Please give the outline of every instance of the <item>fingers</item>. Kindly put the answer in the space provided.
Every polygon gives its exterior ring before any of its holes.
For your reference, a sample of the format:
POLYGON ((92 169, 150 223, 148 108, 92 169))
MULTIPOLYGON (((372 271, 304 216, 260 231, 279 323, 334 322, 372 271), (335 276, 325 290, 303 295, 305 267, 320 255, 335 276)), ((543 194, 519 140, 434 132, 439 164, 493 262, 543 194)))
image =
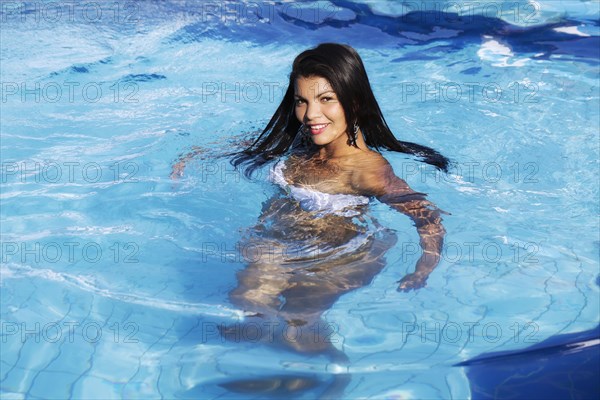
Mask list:
POLYGON ((172 167, 172 171, 170 175, 170 178, 174 180, 179 178, 183 176, 183 172, 185 167, 185 165, 180 162, 179 162, 172 167))
POLYGON ((426 286, 426 279, 417 276, 413 274, 409 274, 399 281, 399 285, 397 289, 398 292, 408 292, 412 290, 416 290, 422 288, 426 286))

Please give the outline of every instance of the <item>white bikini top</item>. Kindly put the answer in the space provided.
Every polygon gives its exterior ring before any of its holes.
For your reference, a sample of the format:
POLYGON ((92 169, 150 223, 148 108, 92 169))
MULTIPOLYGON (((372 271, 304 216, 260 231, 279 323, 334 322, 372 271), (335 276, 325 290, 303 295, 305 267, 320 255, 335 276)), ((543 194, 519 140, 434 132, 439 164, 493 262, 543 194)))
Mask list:
POLYGON ((269 180, 279 185, 296 200, 299 202, 301 207, 306 211, 313 211, 318 212, 316 216, 321 216, 325 214, 333 214, 348 217, 356 216, 362 214, 356 207, 365 205, 369 203, 369 198, 365 196, 346 194, 334 194, 326 193, 300 186, 294 186, 287 183, 284 176, 284 161, 280 159, 273 167, 270 172, 269 180))

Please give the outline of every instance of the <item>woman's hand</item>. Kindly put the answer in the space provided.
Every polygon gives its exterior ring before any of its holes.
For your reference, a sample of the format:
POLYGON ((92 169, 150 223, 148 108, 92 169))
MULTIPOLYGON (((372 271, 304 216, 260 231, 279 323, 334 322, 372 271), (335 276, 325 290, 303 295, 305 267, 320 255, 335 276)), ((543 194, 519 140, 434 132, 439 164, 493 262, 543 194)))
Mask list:
POLYGON ((398 286, 397 291, 402 292, 410 292, 408 291, 419 289, 426 286, 427 275, 418 272, 414 272, 406 275, 399 281, 398 280, 399 285, 398 286))
POLYGON ((176 163, 172 166, 172 170, 170 175, 170 179, 175 180, 183 177, 185 168, 188 162, 197 157, 207 152, 206 150, 198 146, 192 146, 192 150, 186 154, 181 156, 176 163))
POLYGON ((183 177, 185 166, 185 161, 179 161, 172 166, 172 170, 170 175, 170 179, 175 180, 180 178, 183 177))

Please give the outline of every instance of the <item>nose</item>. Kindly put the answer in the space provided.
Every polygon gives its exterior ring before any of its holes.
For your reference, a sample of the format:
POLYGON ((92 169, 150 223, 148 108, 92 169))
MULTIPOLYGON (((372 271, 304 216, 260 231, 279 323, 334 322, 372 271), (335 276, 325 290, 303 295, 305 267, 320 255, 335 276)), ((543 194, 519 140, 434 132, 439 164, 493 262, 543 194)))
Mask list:
POLYGON ((304 122, 308 122, 317 120, 322 114, 321 111, 320 103, 316 101, 310 101, 307 105, 304 117, 304 122))

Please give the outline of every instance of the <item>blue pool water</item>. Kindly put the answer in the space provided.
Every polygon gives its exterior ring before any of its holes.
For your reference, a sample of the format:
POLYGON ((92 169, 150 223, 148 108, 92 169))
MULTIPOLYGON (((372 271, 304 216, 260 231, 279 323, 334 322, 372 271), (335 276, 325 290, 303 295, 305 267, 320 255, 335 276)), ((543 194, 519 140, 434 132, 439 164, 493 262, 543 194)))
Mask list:
MULTIPOLYGON (((334 345, 348 356, 350 377, 342 398, 480 398, 496 392, 503 399, 516 392, 497 391, 476 372, 501 375, 487 363, 523 366, 525 376, 535 369, 540 346, 566 345, 572 352, 598 351, 599 276, 599 2, 585 1, 444 2, 388 2, 372 0, 295 3, 158 1, 97 3, 89 2, 1 2, 2 98, 1 148, 1 333, 0 392, 3 398, 262 398, 267 392, 241 394, 225 389, 232 379, 303 376, 309 387, 292 395, 312 399, 344 369, 325 357, 296 354, 252 340, 252 332, 223 341, 217 326, 235 324, 247 318, 227 300, 249 258, 237 245, 245 229, 255 224, 263 202, 278 192, 262 170, 253 182, 244 178, 224 160, 208 156, 236 149, 236 143, 265 126, 280 101, 294 56, 322 41, 346 42, 359 50, 383 112, 396 137, 434 147, 454 161, 450 174, 442 174, 404 154, 384 153, 398 175, 450 214, 443 219, 447 232, 443 259, 422 290, 399 294, 395 282, 413 269, 418 256, 418 235, 408 218, 373 200, 368 213, 396 232, 398 243, 386 253, 387 266, 370 285, 342 296, 325 315, 334 345), (189 165, 181 179, 170 179, 172 164, 196 145, 208 150, 189 165)), ((598 389, 583 382, 577 395, 595 397, 598 389)), ((597 380, 597 362, 582 374, 597 380)), ((271 396, 293 396, 273 389, 271 396)))

